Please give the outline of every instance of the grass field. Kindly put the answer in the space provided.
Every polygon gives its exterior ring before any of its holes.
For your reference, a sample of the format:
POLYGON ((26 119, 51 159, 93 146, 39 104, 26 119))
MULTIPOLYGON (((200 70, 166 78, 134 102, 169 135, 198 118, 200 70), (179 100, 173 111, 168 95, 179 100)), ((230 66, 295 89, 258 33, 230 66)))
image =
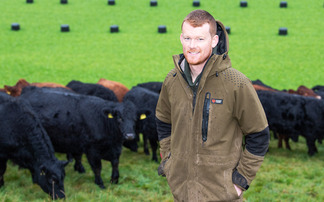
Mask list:
MULTIPOLYGON (((149 0, 116 0, 116 5, 112 6, 107 5, 107 0, 94 0, 88 1, 72 0, 66 5, 61 5, 59 0, 34 0, 34 4, 27 4, 25 0, 0 0, 0 89, 5 85, 14 85, 18 79, 23 78, 30 82, 53 82, 65 84, 74 79, 95 84, 101 77, 121 82, 130 88, 138 83, 149 81, 162 81, 173 65, 171 55, 181 53, 182 49, 179 39, 181 23, 186 14, 193 10, 192 1, 184 0, 160 0, 157 7, 150 7, 149 0), (159 25, 167 25, 167 33, 161 35, 156 31, 159 25), (69 24, 71 31, 67 33, 60 32, 61 24, 69 24), (120 33, 109 33, 110 25, 119 25, 120 33), (11 31, 11 23, 19 23, 22 28, 18 31, 11 31)), ((259 79, 276 89, 296 89, 300 84, 311 88, 315 85, 324 85, 324 9, 322 0, 302 0, 288 1, 288 8, 279 8, 280 1, 266 0, 250 0, 247 8, 241 8, 238 1, 202 0, 199 8, 207 10, 227 26, 231 27, 229 54, 231 58, 233 67, 241 71, 252 80, 259 79), (278 36, 279 27, 288 27, 288 36, 278 36)), ((292 143, 292 151, 276 148, 277 140, 272 139, 269 152, 255 180, 244 196, 246 201, 324 201, 324 145, 317 144, 319 153, 312 157, 308 156, 305 140, 301 137, 299 143, 292 143)), ((87 172, 81 175, 73 171, 73 165, 68 165, 66 170, 65 189, 68 201, 172 201, 172 197, 165 179, 157 176, 156 170, 158 165, 142 152, 134 153, 124 150, 120 160, 120 170, 121 176, 119 185, 109 185, 111 167, 109 162, 104 162, 102 175, 107 189, 101 190, 94 183, 94 178, 88 163, 83 159, 87 172)), ((0 189, 0 201, 50 201, 49 197, 36 185, 32 184, 29 172, 9 164, 5 177, 5 186, 0 189)), ((65 159, 64 155, 56 154, 61 159, 65 159)))

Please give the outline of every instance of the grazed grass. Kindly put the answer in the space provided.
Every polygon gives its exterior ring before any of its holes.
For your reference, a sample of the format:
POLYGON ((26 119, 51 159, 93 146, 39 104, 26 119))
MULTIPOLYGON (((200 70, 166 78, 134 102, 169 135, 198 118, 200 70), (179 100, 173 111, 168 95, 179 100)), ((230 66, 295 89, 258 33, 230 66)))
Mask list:
MULTIPOLYGON (((307 156, 307 150, 305 141, 302 137, 298 142, 291 142, 292 151, 277 148, 277 140, 272 138, 269 150, 256 178, 252 183, 250 188, 244 195, 244 201, 323 201, 324 197, 323 188, 324 145, 317 144, 319 151, 315 156, 311 157, 307 156)), ((157 175, 157 170, 158 164, 151 161, 151 156, 146 156, 143 151, 141 142, 141 147, 138 153, 132 152, 124 148, 123 152, 120 159, 120 177, 119 184, 113 185, 109 183, 111 171, 111 167, 109 162, 103 160, 102 177, 105 183, 106 189, 100 189, 94 182, 94 177, 90 167, 85 158, 83 156, 83 163, 86 169, 86 173, 80 174, 74 171, 72 162, 66 168, 65 188, 66 196, 66 201, 166 201, 172 201, 172 195, 165 179, 157 175)), ((31 174, 26 170, 21 170, 17 167, 8 162, 8 167, 5 177, 5 186, 0 189, 0 201, 50 201, 50 197, 45 194, 39 187, 31 182, 31 174)), ((65 159, 65 155, 57 154, 58 158, 65 159)))

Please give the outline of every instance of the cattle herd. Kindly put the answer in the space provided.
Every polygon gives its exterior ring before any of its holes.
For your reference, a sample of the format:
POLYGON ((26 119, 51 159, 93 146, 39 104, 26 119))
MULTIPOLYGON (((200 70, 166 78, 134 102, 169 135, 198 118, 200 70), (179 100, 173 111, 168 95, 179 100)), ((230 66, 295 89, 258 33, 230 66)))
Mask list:
MULTIPOLYGON (((149 142, 152 150, 152 160, 158 162, 158 139, 155 121, 155 110, 161 88, 163 82, 150 82, 138 84, 129 90, 126 86, 118 82, 104 79, 100 79, 97 83, 85 83, 73 80, 66 85, 51 83, 30 83, 21 78, 14 86, 4 86, 0 91, 0 187, 4 185, 4 180, 3 176, 7 167, 7 161, 10 160, 22 168, 27 168, 31 173, 32 181, 37 184, 54 199, 65 198, 64 188, 65 166, 74 159, 74 170, 81 173, 86 172, 80 159, 84 153, 94 174, 94 181, 101 188, 105 187, 101 175, 101 160, 110 161, 112 166, 111 183, 118 183, 119 175, 119 159, 123 146, 137 153, 138 148, 139 134, 143 137, 144 152, 148 155, 150 154, 147 142, 149 142), (67 154, 67 161, 59 161, 55 156, 55 152, 67 154)), ((324 97, 324 87, 316 86, 311 89, 301 86, 296 90, 279 91, 264 84, 260 80, 252 81, 268 119, 270 129, 278 139, 278 146, 281 147, 283 139, 290 150, 288 139, 298 142, 298 138, 301 134, 306 139, 309 155, 314 155, 317 151, 315 141, 322 142, 324 131, 324 101, 320 98, 324 97)))

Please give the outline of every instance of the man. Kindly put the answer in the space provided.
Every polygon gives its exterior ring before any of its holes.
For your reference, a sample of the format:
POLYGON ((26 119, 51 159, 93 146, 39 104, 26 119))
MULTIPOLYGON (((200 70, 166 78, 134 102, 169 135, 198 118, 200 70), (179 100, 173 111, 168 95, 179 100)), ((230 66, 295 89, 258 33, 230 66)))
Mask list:
POLYGON ((228 36, 224 27, 221 22, 217 21, 207 12, 203 10, 194 10, 184 19, 180 38, 183 48, 183 54, 173 56, 175 66, 165 78, 160 95, 156 110, 156 117, 162 160, 158 170, 159 174, 166 177, 175 201, 243 201, 242 191, 247 190, 262 163, 269 144, 269 132, 267 120, 264 111, 250 80, 237 70, 232 68, 228 53, 228 36), (242 145, 245 138, 245 146, 242 145))

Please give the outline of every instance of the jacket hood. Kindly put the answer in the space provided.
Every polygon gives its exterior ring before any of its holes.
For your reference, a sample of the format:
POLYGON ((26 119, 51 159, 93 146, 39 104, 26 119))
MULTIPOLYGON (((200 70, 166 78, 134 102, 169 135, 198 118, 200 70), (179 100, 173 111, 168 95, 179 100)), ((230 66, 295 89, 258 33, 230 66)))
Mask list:
POLYGON ((227 32, 224 26, 220 21, 216 20, 217 29, 217 33, 216 33, 219 37, 219 41, 215 48, 213 48, 213 53, 217 55, 221 55, 228 52, 229 49, 228 36, 227 32))

